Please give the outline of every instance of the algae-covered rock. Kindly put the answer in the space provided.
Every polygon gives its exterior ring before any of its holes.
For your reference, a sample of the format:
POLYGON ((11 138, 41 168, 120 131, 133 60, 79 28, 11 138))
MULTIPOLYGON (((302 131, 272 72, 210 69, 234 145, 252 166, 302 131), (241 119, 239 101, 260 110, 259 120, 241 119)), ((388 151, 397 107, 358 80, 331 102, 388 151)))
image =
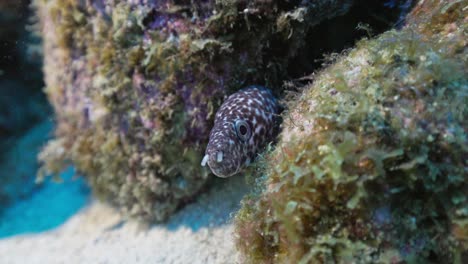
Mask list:
POLYGON ((316 75, 313 84, 303 88, 301 95, 290 101, 279 142, 274 150, 269 153, 259 167, 263 169, 256 192, 244 199, 242 208, 236 216, 237 245, 247 263, 466 263, 468 247, 468 204, 467 200, 468 182, 467 164, 468 150, 467 132, 468 126, 468 89, 467 10, 466 1, 426 1, 418 3, 407 19, 408 23, 401 31, 391 30, 374 39, 360 41, 354 49, 343 55, 333 64, 316 75))
POLYGON ((351 5, 352 0, 288 1, 130 1, 112 1, 36 0, 44 42, 46 85, 46 92, 56 111, 56 137, 42 152, 40 159, 45 162, 43 174, 57 173, 70 163, 75 165, 79 172, 87 178, 95 194, 114 203, 126 214, 143 220, 162 221, 180 205, 201 190, 208 179, 208 171, 200 166, 201 157, 207 142, 215 111, 225 96, 250 84, 266 85, 277 92, 286 74, 285 69, 300 48, 305 46, 303 35, 319 21, 345 13, 351 5))

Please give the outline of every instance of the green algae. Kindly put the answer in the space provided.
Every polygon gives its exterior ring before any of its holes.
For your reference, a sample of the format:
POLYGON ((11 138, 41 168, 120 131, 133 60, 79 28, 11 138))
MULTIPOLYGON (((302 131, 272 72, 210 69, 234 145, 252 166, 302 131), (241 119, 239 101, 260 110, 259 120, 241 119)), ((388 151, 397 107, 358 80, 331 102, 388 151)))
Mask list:
POLYGON ((432 263, 462 263, 468 249, 466 232, 467 210, 467 114, 468 92, 466 38, 466 11, 462 2, 420 1, 408 19, 411 23, 400 31, 389 31, 374 39, 360 41, 353 50, 346 52, 334 63, 316 75, 313 84, 304 87, 301 94, 289 102, 288 112, 284 114, 283 130, 276 149, 267 154, 259 167, 264 169, 255 193, 245 198, 236 219, 237 244, 245 263, 432 263), (436 24, 425 24, 428 20, 436 24))

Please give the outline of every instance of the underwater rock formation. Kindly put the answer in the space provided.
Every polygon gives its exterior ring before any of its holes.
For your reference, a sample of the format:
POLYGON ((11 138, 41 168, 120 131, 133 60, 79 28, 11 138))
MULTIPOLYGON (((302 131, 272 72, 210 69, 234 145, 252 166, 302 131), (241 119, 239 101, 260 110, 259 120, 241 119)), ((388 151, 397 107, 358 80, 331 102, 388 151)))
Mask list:
POLYGON ((96 195, 117 205, 125 215, 148 221, 163 221, 178 207, 195 195, 207 183, 209 170, 200 166, 216 110, 225 96, 250 84, 265 85, 278 92, 286 75, 286 67, 305 43, 303 36, 315 25, 324 20, 345 13, 352 4, 353 0, 287 1, 242 1, 114 1, 36 0, 44 44, 46 92, 55 109, 57 125, 55 137, 42 152, 40 158, 44 163, 42 174, 58 173, 71 163, 86 177, 96 195))
POLYGON ((408 17, 406 26, 400 30, 391 30, 373 39, 364 39, 329 66, 315 75, 313 83, 303 88, 301 94, 289 101, 289 109, 284 115, 283 130, 276 148, 265 155, 258 167, 261 174, 255 191, 243 200, 243 206, 236 216, 237 245, 247 263, 466 263, 468 256, 468 204, 467 200, 468 180, 467 166, 468 148, 467 134, 468 124, 468 82, 467 69, 468 55, 466 33, 468 28, 466 1, 425 0, 418 3, 408 17))

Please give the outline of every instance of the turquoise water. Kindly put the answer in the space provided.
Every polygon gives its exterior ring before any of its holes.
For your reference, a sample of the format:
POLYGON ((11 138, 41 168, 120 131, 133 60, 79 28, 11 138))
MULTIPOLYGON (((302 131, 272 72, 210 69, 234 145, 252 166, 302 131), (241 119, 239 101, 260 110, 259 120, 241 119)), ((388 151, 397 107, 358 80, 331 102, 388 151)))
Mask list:
POLYGON ((16 235, 32 233, 38 233, 56 228, 63 224, 73 215, 89 202, 90 196, 90 192, 83 179, 74 177, 74 171, 71 167, 60 176, 64 179, 62 183, 55 183, 49 180, 29 197, 20 200, 4 210, 0 218, 0 238, 10 237, 16 235))

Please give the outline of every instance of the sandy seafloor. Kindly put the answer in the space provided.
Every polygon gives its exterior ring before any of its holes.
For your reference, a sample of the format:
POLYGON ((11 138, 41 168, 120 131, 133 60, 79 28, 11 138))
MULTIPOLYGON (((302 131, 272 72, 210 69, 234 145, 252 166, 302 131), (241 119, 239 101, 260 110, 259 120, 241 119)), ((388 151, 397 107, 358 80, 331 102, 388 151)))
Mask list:
POLYGON ((146 228, 133 221, 125 221, 115 209, 93 199, 82 179, 71 179, 73 172, 70 170, 64 174, 64 184, 48 183, 30 197, 18 202, 6 210, 0 218, 0 264, 19 263, 140 263, 237 263, 238 259, 234 248, 232 216, 239 208, 240 199, 248 191, 243 176, 233 177, 214 187, 171 217, 166 224, 159 224, 146 228))

